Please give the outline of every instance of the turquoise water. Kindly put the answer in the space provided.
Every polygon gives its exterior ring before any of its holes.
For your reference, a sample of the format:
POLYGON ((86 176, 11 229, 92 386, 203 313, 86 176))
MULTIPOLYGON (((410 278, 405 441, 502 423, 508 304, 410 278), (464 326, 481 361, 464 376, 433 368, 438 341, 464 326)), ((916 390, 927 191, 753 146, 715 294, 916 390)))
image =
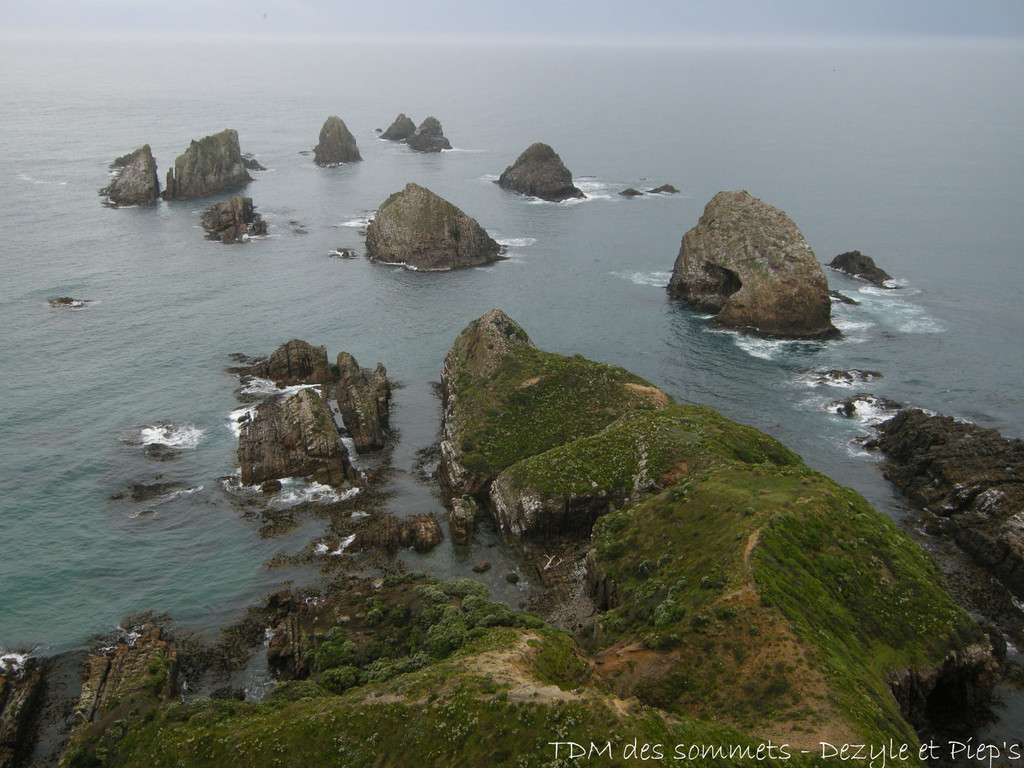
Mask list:
MULTIPOLYGON (((284 538, 265 540, 219 483, 235 469, 235 441, 228 424, 238 382, 223 370, 233 352, 261 355, 294 336, 351 353, 365 366, 380 360, 405 386, 395 394, 397 514, 438 510, 429 488, 412 479, 416 451, 437 439, 438 409, 431 387, 453 338, 471 319, 497 306, 522 323, 540 347, 626 366, 682 400, 706 404, 777 436, 819 468, 899 519, 899 500, 855 441, 869 427, 828 413, 828 403, 862 390, 1022 435, 1024 411, 1018 277, 1022 263, 1024 52, 1015 47, 951 46, 686 49, 342 46, 189 46, 168 50, 115 44, 9 42, 0 52, 0 262, 4 271, 0 308, 0 463, 0 647, 65 651, 140 609, 169 611, 185 625, 216 625, 283 580, 310 578, 302 570, 267 571, 266 558, 301 549, 324 525, 314 519, 284 538), (863 303, 834 310, 845 338, 828 344, 766 342, 710 329, 705 318, 668 300, 664 289, 682 236, 717 190, 742 188, 791 214, 822 262, 855 247, 874 257, 904 288, 883 292, 830 272, 830 283, 863 303), (189 141, 229 126, 266 168, 246 190, 271 228, 266 238, 231 248, 204 239, 197 216, 212 200, 110 210, 97 195, 114 158, 150 142, 162 175, 189 141), (385 198, 410 180, 424 185, 459 205, 508 247, 507 260, 481 268, 432 275, 328 256, 338 246, 363 250, 360 226, 385 198), (554 145, 590 197, 576 204, 541 204, 507 194, 492 183, 526 146, 538 139, 554 145), (456 150, 426 157, 375 138, 398 113, 438 117, 456 150), (337 113, 353 130, 365 161, 349 167, 319 169, 308 154, 327 115, 337 113), (155 462, 137 443, 142 430, 165 420, 195 439, 172 460, 155 462), (129 484, 159 477, 196 490, 151 507, 109 500, 129 484), (833 368, 875 370, 885 377, 850 390, 817 384, 813 372, 833 368), (644 190, 669 182, 683 194, 624 199, 616 193, 630 185, 644 190), (80 310, 52 309, 46 300, 67 295, 92 301, 80 310)), ((406 558, 441 575, 468 575, 477 553, 455 553, 447 544, 430 556, 406 558)), ((491 577, 506 599, 517 598, 495 567, 491 577)))

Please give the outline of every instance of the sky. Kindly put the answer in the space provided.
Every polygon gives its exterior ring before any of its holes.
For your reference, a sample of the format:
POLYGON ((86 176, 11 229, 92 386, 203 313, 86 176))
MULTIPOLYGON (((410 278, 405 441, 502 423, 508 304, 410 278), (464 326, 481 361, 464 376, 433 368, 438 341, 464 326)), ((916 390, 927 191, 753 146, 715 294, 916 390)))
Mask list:
POLYGON ((1024 0, 0 0, 0 31, 9 34, 55 35, 80 33, 110 35, 132 33, 150 36, 300 37, 372 38, 555 41, 617 40, 627 42, 690 40, 706 38, 810 38, 833 37, 872 38, 1024 38, 1024 0))

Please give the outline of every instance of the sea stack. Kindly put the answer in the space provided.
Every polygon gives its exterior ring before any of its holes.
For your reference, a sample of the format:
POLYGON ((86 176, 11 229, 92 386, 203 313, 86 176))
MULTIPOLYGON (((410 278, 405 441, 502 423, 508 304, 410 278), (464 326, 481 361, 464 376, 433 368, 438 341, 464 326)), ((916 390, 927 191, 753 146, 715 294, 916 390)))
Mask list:
POLYGON ((549 145, 538 142, 526 149, 517 159, 514 164, 506 168, 497 182, 504 189, 554 202, 585 197, 584 193, 573 184, 572 175, 559 156, 549 145))
POLYGON ((401 141, 405 140, 416 131, 416 127, 413 121, 403 113, 400 113, 388 128, 382 133, 380 138, 391 141, 401 141))
POLYGON ((482 264, 499 259, 501 248, 476 221, 451 203, 425 188, 410 182, 403 190, 392 195, 381 205, 366 231, 366 254, 372 260, 385 263, 402 264, 411 269, 435 271, 482 264))
POLYGON ((267 224, 254 209, 252 198, 236 195, 227 201, 216 204, 201 214, 201 225, 207 230, 209 238, 219 240, 225 244, 246 241, 252 236, 265 236, 267 232, 267 224))
POLYGON ((147 144, 127 155, 117 158, 110 166, 117 174, 110 184, 99 192, 107 197, 110 203, 116 206, 144 205, 156 202, 160 193, 156 164, 150 146, 147 144))
POLYGON ((441 124, 436 117, 428 116, 414 132, 407 136, 406 142, 411 149, 425 153, 439 152, 452 149, 448 139, 444 136, 441 124))
POLYGON ((320 166, 333 166, 362 160, 354 137, 340 117, 332 115, 324 122, 319 135, 319 142, 314 149, 314 162, 320 166))
POLYGON ((174 168, 167 171, 164 199, 184 200, 204 197, 245 185, 252 180, 246 168, 240 149, 237 130, 227 129, 217 134, 207 136, 200 140, 193 140, 187 150, 176 158, 174 168))
POLYGON ((719 192, 707 205, 697 225, 684 235, 668 288, 671 297, 685 301, 698 310, 715 313, 714 322, 719 325, 771 337, 802 339, 821 339, 839 335, 830 318, 831 301, 825 275, 811 248, 788 215, 743 191, 719 192))

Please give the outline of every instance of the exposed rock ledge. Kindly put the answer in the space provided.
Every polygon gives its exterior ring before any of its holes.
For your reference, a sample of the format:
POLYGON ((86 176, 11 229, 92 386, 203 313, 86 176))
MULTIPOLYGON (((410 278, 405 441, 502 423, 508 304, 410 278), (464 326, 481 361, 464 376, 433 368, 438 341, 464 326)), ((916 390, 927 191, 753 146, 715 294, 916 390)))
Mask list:
POLYGON ((872 258, 863 254, 858 250, 837 255, 828 266, 833 269, 867 281, 880 287, 894 288, 892 283, 893 277, 877 266, 872 258))
POLYGON ((744 191, 719 192, 707 205, 697 225, 684 235, 668 288, 671 297, 685 301, 698 310, 715 313, 714 322, 719 325, 773 337, 815 339, 834 337, 839 333, 830 320, 831 302, 827 281, 821 266, 797 227, 783 211, 768 205, 744 191))
POLYGON ((995 575, 1019 598, 1024 599, 1024 440, 1003 438, 998 431, 909 408, 879 426, 879 436, 867 444, 883 451, 889 460, 882 466, 884 475, 904 493, 910 503, 941 518, 937 530, 953 538, 958 546, 995 575))

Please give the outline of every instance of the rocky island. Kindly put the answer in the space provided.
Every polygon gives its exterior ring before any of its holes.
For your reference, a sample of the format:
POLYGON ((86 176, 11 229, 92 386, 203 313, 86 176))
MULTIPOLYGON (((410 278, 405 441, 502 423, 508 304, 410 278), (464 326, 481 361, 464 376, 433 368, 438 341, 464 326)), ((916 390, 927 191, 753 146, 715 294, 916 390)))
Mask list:
POLYGON ((449 139, 444 136, 441 124, 436 117, 428 116, 415 131, 408 135, 405 139, 408 146, 415 151, 427 153, 434 153, 452 149, 449 139))
POLYGON ((227 129, 222 132, 192 141, 188 149, 175 160, 174 168, 168 170, 163 197, 169 200, 184 200, 204 197, 243 186, 253 180, 246 169, 245 161, 240 150, 238 134, 235 130, 227 129))
POLYGON ((267 225, 260 215, 255 213, 252 198, 236 195, 224 202, 218 203, 202 213, 201 222, 210 239, 218 240, 226 244, 246 241, 252 236, 265 236, 267 232, 267 225))
POLYGON ((144 205, 154 203, 158 200, 160 192, 157 168, 150 146, 147 144, 127 155, 117 158, 110 166, 116 175, 109 185, 100 191, 114 206, 144 205))
POLYGON ((827 281, 821 266, 797 227, 783 211, 768 205, 744 191, 719 192, 707 205, 697 225, 684 235, 668 287, 669 294, 701 311, 715 313, 714 322, 722 326, 779 338, 821 339, 837 336, 839 332, 831 323, 831 302, 827 281))
POLYGON ((403 113, 400 113, 388 128, 381 134, 380 138, 391 141, 403 141, 416 131, 416 126, 412 119, 407 116, 403 113))
POLYGON ((833 269, 867 281, 880 287, 892 287, 892 277, 886 272, 877 266, 872 258, 856 250, 837 255, 828 266, 833 269))
POLYGON ((366 231, 366 254, 371 260, 383 263, 401 264, 411 269, 437 271, 482 264, 499 259, 502 249, 476 221, 451 203, 425 188, 410 182, 403 190, 392 195, 381 205, 366 231))
POLYGON ((585 197, 584 193, 573 184, 572 175, 559 156, 549 145, 538 142, 528 147, 511 166, 507 167, 497 182, 503 189, 554 202, 585 197))
POLYGON ((318 143, 314 149, 314 162, 318 165, 324 167, 333 166, 362 160, 354 137, 340 117, 333 115, 327 118, 320 131, 318 143))

